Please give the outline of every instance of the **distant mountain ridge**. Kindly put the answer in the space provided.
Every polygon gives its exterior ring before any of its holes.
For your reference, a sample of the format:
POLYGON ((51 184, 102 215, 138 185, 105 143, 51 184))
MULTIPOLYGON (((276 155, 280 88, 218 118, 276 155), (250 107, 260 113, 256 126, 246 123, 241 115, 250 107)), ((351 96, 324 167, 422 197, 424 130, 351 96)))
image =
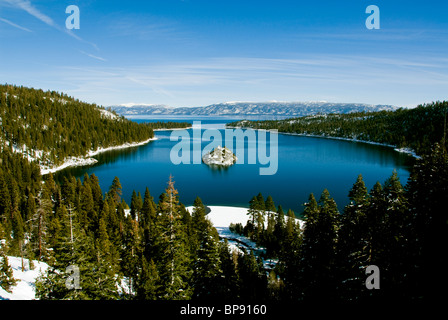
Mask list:
POLYGON ((111 109, 121 115, 126 116, 171 115, 194 116, 261 116, 265 115, 274 116, 287 116, 296 117, 310 115, 320 113, 324 114, 335 113, 344 113, 378 111, 386 110, 392 111, 398 108, 391 105, 373 105, 357 103, 342 103, 320 102, 227 102, 201 107, 179 107, 175 108, 164 105, 132 105, 110 106, 111 109))

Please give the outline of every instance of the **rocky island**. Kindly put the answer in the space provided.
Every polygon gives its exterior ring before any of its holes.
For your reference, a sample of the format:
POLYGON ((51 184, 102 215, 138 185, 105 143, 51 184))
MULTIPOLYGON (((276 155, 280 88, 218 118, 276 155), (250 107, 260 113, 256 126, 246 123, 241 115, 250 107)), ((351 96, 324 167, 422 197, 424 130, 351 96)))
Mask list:
POLYGON ((225 147, 218 146, 208 153, 204 154, 202 158, 203 162, 208 165, 229 166, 233 165, 237 160, 237 158, 232 152, 232 151, 225 147))

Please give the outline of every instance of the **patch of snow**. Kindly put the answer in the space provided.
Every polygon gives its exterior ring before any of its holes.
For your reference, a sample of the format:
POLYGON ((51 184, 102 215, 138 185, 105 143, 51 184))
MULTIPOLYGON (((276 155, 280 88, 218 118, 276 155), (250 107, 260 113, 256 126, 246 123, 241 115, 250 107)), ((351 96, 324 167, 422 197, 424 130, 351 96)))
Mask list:
POLYGON ((417 155, 413 149, 409 148, 395 148, 394 150, 398 152, 405 153, 410 155, 418 159, 419 158, 421 157, 417 155))
MULTIPOLYGON (((206 215, 213 225, 217 230, 220 237, 227 239, 231 250, 241 251, 240 247, 244 247, 247 250, 253 250, 256 254, 264 252, 264 248, 259 247, 247 237, 231 232, 229 227, 231 223, 235 224, 239 223, 243 226, 245 226, 251 217, 248 214, 248 208, 224 206, 207 206, 211 211, 206 215)), ((265 260, 264 265, 268 268, 272 268, 276 261, 272 260, 265 260)), ((302 229, 304 225, 304 221, 296 218, 296 223, 297 221, 302 229)), ((191 213, 194 207, 191 206, 186 208, 191 213)), ((266 220, 268 215, 266 213, 266 220)), ((287 219, 286 215, 284 219, 287 219)))
POLYGON ((117 119, 117 116, 111 112, 107 110, 103 109, 99 109, 101 113, 103 118, 106 118, 114 120, 117 119))
POLYGON ((157 140, 156 136, 152 138, 150 138, 144 141, 132 143, 126 143, 121 145, 109 147, 107 148, 98 148, 98 149, 94 151, 90 151, 88 154, 89 157, 94 156, 100 153, 112 150, 122 149, 144 145, 150 142, 151 141, 157 140))
POLYGON ((11 294, 0 287, 0 300, 32 300, 36 299, 35 294, 35 281, 38 276, 43 273, 48 269, 48 264, 34 260, 33 259, 34 269, 30 271, 29 260, 24 258, 24 271, 22 271, 22 259, 19 257, 8 256, 8 260, 9 264, 13 270, 13 277, 18 280, 15 286, 11 288, 11 294))
POLYGON ((98 162, 96 159, 92 158, 72 157, 70 157, 65 160, 63 164, 59 166, 50 168, 46 166, 41 165, 41 175, 43 175, 56 172, 69 167, 81 166, 85 166, 92 165, 98 162))
POLYGON ((151 141, 158 139, 154 137, 141 142, 130 143, 126 143, 121 145, 104 148, 99 148, 94 151, 90 151, 87 156, 87 158, 83 157, 71 157, 66 159, 62 165, 55 167, 50 167, 41 165, 41 176, 49 173, 53 173, 59 171, 68 167, 83 166, 93 165, 99 161, 91 157, 103 152, 120 149, 139 146, 146 144, 151 141))

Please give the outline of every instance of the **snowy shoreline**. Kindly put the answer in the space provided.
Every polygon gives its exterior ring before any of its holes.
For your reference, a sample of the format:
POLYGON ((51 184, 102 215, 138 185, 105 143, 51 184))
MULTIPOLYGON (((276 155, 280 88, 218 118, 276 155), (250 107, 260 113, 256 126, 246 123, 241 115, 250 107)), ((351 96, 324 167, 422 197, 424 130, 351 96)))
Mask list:
POLYGON ((194 128, 191 126, 188 127, 184 128, 167 128, 153 129, 154 132, 163 131, 180 131, 194 128))
MULTIPOLYGON (((275 132, 279 134, 296 136, 311 137, 318 138, 322 138, 338 140, 353 142, 357 142, 388 147, 394 148, 394 150, 401 153, 405 153, 417 159, 421 157, 416 154, 414 150, 410 148, 398 148, 397 146, 384 143, 374 142, 375 141, 362 140, 351 138, 337 137, 322 135, 307 134, 301 133, 297 133, 281 132, 268 129, 261 129, 245 128, 250 129, 269 132, 275 132)), ((244 129, 244 127, 227 127, 225 128, 244 129)))
POLYGON ((104 148, 100 148, 94 151, 89 152, 86 157, 70 157, 66 159, 62 165, 55 167, 49 168, 45 166, 40 166, 41 170, 41 175, 45 175, 47 174, 56 172, 69 167, 83 166, 92 165, 98 162, 97 160, 91 157, 107 151, 122 149, 144 145, 151 141, 158 140, 154 137, 148 139, 144 141, 132 143, 126 143, 121 145, 104 148))

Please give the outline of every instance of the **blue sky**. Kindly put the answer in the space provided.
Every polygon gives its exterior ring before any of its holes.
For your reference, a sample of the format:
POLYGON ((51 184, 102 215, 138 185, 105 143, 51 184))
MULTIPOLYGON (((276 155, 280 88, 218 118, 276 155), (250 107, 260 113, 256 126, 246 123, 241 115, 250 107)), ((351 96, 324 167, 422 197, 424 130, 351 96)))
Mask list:
POLYGON ((389 104, 406 107, 448 98, 448 3, 444 1, 400 1, 360 0, 334 1, 170 0, 126 1, 0 0, 0 82, 61 91, 81 100, 106 106, 131 103, 164 104, 175 106, 199 106, 228 101, 319 101, 389 104), (370 30, 365 27, 367 5, 378 5, 380 12, 380 30, 370 30), (80 10, 80 30, 67 30, 65 24, 68 15, 64 12, 68 5, 77 5, 80 10))

